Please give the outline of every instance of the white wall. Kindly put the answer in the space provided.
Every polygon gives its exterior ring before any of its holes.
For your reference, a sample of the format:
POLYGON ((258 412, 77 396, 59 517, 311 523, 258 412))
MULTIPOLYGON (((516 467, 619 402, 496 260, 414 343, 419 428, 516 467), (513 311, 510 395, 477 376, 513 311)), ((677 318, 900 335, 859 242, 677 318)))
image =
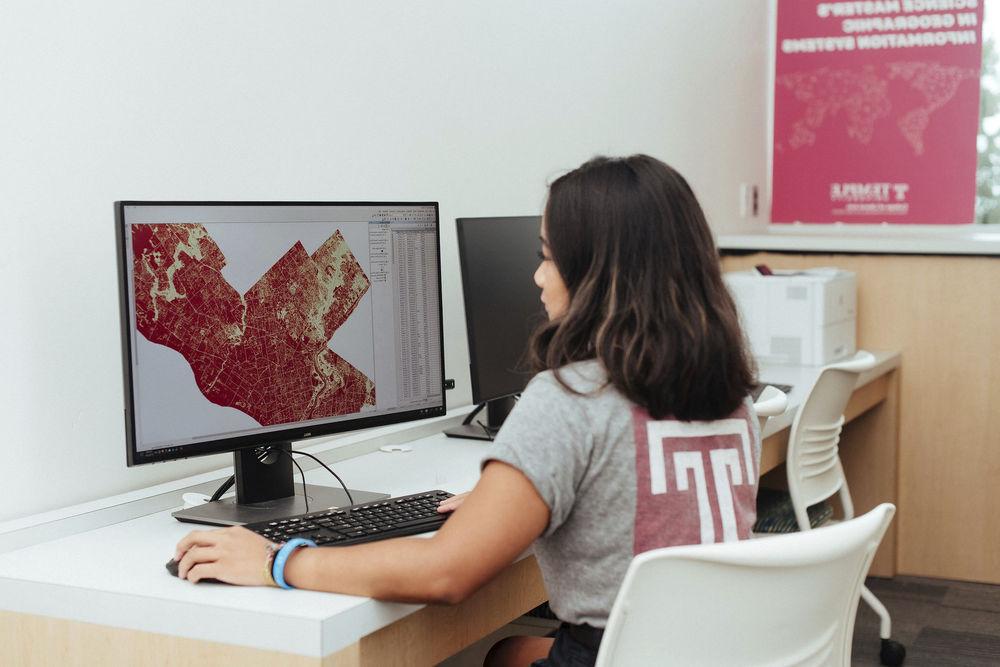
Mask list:
POLYGON ((446 372, 459 382, 449 404, 469 403, 467 356, 453 220, 457 216, 536 214, 542 206, 547 181, 595 154, 646 152, 670 162, 689 178, 717 230, 737 231, 737 183, 765 183, 766 0, 634 0, 623 2, 508 0, 490 3, 461 1, 296 2, 163 0, 71 2, 4 0, 0 13, 0 344, 0 422, 3 430, 0 520, 145 486, 227 464, 226 456, 126 469, 112 201, 120 199, 440 200, 443 224, 446 372))

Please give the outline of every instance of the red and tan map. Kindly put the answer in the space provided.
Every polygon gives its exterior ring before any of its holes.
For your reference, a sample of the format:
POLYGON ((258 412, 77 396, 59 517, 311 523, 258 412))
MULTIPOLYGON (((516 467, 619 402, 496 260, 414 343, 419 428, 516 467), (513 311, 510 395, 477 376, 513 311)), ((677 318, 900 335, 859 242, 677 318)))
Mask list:
POLYGON ((132 224, 133 262, 137 329, 150 341, 177 350, 189 363, 200 391, 214 404, 236 408, 265 426, 354 413, 375 403, 374 381, 331 350, 327 345, 336 330, 348 319, 371 284, 338 229, 310 256, 298 241, 242 296, 221 275, 227 259, 204 227, 197 224, 132 224))

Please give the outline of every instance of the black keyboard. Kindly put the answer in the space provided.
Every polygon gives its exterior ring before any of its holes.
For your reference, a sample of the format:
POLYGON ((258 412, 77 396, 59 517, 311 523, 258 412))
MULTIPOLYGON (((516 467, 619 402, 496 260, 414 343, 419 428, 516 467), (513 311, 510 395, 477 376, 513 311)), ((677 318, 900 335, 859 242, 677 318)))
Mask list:
POLYGON ((428 532, 437 530, 451 514, 437 513, 438 504, 454 494, 436 490, 428 492, 393 498, 343 508, 329 509, 243 525, 248 529, 276 542, 283 542, 296 537, 311 539, 319 546, 343 546, 428 532))

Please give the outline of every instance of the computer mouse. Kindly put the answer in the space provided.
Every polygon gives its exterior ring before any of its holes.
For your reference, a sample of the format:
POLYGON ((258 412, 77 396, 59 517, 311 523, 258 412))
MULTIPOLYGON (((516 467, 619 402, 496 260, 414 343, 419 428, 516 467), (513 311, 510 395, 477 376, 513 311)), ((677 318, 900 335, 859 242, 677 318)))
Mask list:
MULTIPOLYGON (((166 564, 165 566, 169 573, 174 576, 178 576, 178 570, 179 562, 171 558, 166 564)), ((214 578, 206 578, 199 581, 198 583, 228 583, 214 578)))

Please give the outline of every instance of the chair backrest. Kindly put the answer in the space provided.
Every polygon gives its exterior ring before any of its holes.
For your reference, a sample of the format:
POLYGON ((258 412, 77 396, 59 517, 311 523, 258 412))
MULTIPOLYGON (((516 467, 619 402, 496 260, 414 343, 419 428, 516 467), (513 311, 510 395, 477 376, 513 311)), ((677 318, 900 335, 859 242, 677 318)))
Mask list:
POLYGON ((874 367, 876 358, 868 352, 860 350, 852 359, 826 366, 822 369, 795 417, 790 431, 786 462, 789 489, 800 530, 810 529, 807 507, 826 499, 839 492, 846 519, 853 517, 853 507, 839 457, 839 442, 844 419, 843 413, 857 382, 859 374, 874 367))
POLYGON ((879 543, 896 508, 886 502, 862 517, 823 528, 758 540, 675 547, 650 551, 633 558, 611 612, 595 664, 599 667, 645 665, 849 665, 855 616, 860 590, 879 543))
POLYGON ((768 385, 763 390, 755 402, 753 406, 758 417, 762 438, 765 424, 768 418, 783 414, 787 408, 787 395, 774 386, 768 385))

